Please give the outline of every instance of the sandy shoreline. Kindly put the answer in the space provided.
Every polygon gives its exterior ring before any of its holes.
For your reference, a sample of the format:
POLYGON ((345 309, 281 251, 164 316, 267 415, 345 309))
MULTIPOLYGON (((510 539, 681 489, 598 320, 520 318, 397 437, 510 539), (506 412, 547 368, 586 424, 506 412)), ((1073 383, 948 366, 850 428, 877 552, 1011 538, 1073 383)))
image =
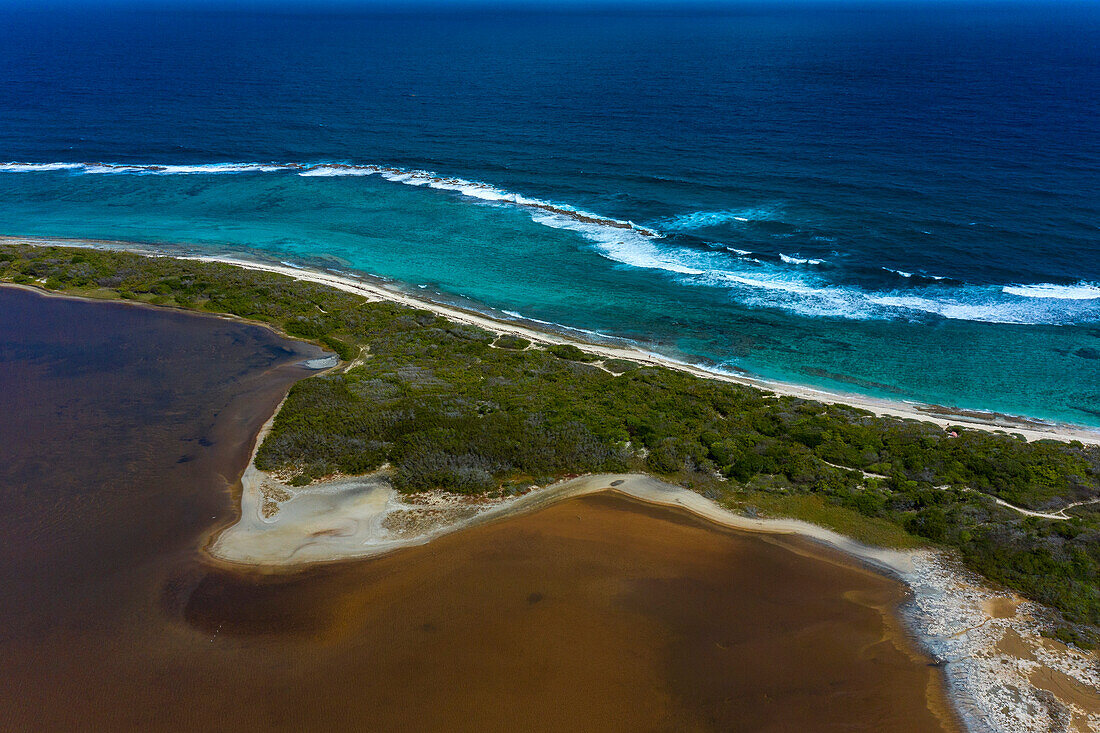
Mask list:
POLYGON ((144 245, 97 240, 0 236, 0 242, 38 246, 72 246, 123 250, 151 256, 229 264, 248 269, 281 274, 298 280, 320 284, 361 296, 370 301, 389 301, 436 313, 456 322, 474 325, 496 334, 514 334, 539 344, 573 344, 606 358, 624 359, 643 364, 661 366, 689 373, 699 377, 749 386, 777 394, 857 407, 880 415, 931 422, 945 427, 951 425, 990 431, 1003 431, 1021 435, 1028 440, 1052 439, 1100 445, 1100 429, 1046 422, 1022 417, 891 400, 852 393, 837 392, 796 384, 770 381, 711 369, 673 359, 632 347, 593 342, 552 332, 531 322, 505 320, 457 306, 417 297, 371 278, 339 274, 232 256, 177 254, 144 245))
MULTIPOLYGON (((392 489, 384 470, 367 476, 343 477, 295 488, 258 469, 251 460, 242 478, 238 521, 209 537, 205 550, 217 564, 267 573, 296 572, 314 565, 368 558, 427 543, 448 534, 526 514, 578 497, 610 491, 650 505, 675 508, 735 531, 800 536, 827 547, 902 582, 913 595, 899 612, 915 643, 941 665, 948 696, 966 731, 1008 733, 1056 730, 1081 733, 1100 729, 1100 657, 1043 637, 1047 614, 1041 606, 989 585, 944 552, 933 550, 895 550, 865 545, 833 531, 801 520, 749 518, 735 513, 694 492, 645 474, 587 475, 535 489, 521 496, 494 500, 474 499, 438 492, 404 496, 392 489)), ((274 419, 274 413, 255 438, 253 458, 274 419)))
MULTIPOLYGON (((518 497, 494 500, 474 499, 436 492, 403 497, 391 487, 384 472, 358 477, 343 477, 294 488, 258 469, 251 460, 241 480, 240 519, 214 533, 205 546, 214 562, 236 569, 270 573, 297 572, 315 565, 375 557, 430 542, 446 535, 532 513, 575 497, 612 492, 646 504, 677 509, 735 531, 800 536, 837 551, 906 585, 912 596, 899 613, 914 642, 941 665, 948 696, 966 731, 1008 733, 1060 730, 1077 733, 1100 730, 1100 660, 1095 653, 1081 651, 1041 636, 1047 622, 1044 609, 1007 591, 993 588, 943 552, 934 550, 894 550, 868 546, 820 526, 797 520, 749 518, 735 513, 698 494, 644 474, 587 475, 535 489, 518 497)), ((261 443, 275 416, 258 432, 255 447, 261 443)))
POLYGON ((1100 661, 1094 653, 1080 651, 1043 637, 1045 610, 1006 591, 994 589, 939 550, 900 550, 867 546, 819 526, 798 520, 749 518, 733 513, 701 495, 644 474, 588 475, 550 485, 514 498, 486 501, 435 492, 402 497, 381 473, 363 477, 344 477, 299 488, 290 487, 250 465, 243 478, 239 522, 219 532, 207 545, 207 551, 218 564, 270 573, 296 572, 314 565, 377 557, 405 548, 426 544, 449 534, 528 514, 574 498, 610 491, 649 505, 678 509, 734 531, 799 536, 830 548, 903 583, 913 594, 900 613, 915 642, 942 667, 949 696, 967 730, 1004 732, 1064 730, 1084 732, 1100 729, 1100 661))
MULTIPOLYGON (((295 489, 258 470, 251 459, 241 479, 239 518, 230 526, 221 526, 205 545, 209 555, 218 565, 264 572, 297 571, 312 565, 376 556, 404 547, 428 543, 445 534, 531 512, 571 498, 610 490, 649 504, 676 508, 737 531, 798 535, 827 546, 904 582, 914 594, 903 615, 918 642, 942 664, 951 696, 968 729, 976 731, 1100 730, 1100 665, 1096 657, 1041 637, 1044 609, 989 586, 954 563, 947 554, 929 550, 898 551, 866 546, 819 526, 795 520, 749 518, 735 514, 700 495, 642 474, 584 476, 503 500, 472 500, 439 493, 402 497, 389 484, 384 474, 342 478, 295 489)), ((771 389, 769 385, 682 364, 632 349, 583 342, 442 304, 432 303, 355 278, 228 258, 191 256, 182 258, 215 261, 283 274, 353 292, 372 300, 390 300, 425 309, 499 333, 513 333, 540 343, 574 343, 606 356, 662 365, 709 377, 771 389)), ((253 439, 252 460, 271 423, 272 416, 253 439)), ((1083 439, 1071 432, 1042 432, 1029 436, 1083 439)), ((823 400, 818 391, 773 391, 823 400)), ((835 400, 874 410, 858 398, 835 400)), ((31 244, 74 244, 69 242, 35 240, 31 244)), ((996 425, 978 423, 974 427, 997 430, 996 425)), ((82 242, 84 246, 112 246, 108 243, 82 242)), ((901 416, 931 419, 919 412, 901 416)), ((881 414, 899 414, 887 408, 881 414)))

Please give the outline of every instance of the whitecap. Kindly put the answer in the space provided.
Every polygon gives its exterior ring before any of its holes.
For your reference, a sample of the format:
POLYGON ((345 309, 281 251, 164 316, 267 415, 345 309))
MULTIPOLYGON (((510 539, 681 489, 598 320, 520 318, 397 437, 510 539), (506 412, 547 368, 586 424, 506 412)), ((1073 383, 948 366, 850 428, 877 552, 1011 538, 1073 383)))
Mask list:
POLYGON ((175 165, 153 166, 142 166, 143 170, 152 174, 167 175, 225 174, 261 172, 275 172, 287 170, 287 166, 272 164, 248 163, 226 163, 222 164, 175 165))
POLYGON ((608 259, 637 268, 660 270, 681 275, 703 275, 707 269, 692 263, 692 259, 701 263, 707 254, 700 252, 694 253, 684 250, 661 246, 658 240, 631 230, 624 230, 580 221, 564 215, 539 211, 532 213, 532 220, 546 226, 576 232, 597 245, 597 251, 608 259))
POLYGON ((529 197, 518 193, 501 190, 489 184, 453 177, 445 177, 429 171, 399 168, 369 164, 333 163, 226 163, 204 164, 131 164, 109 163, 28 163, 11 162, 0 164, 0 172, 33 172, 66 170, 88 174, 187 175, 249 173, 278 173, 293 172, 305 177, 364 176, 376 174, 392 182, 453 192, 470 198, 493 203, 503 203, 534 209, 575 219, 583 223, 636 232, 648 237, 661 237, 659 232, 633 222, 600 215, 565 205, 529 197))
MULTIPOLYGON (((1023 302, 1005 297, 999 286, 960 285, 948 288, 942 285, 932 285, 904 290, 876 290, 837 284, 815 271, 788 267, 751 258, 733 256, 717 251, 678 247, 648 238, 616 236, 600 229, 584 230, 569 222, 556 222, 561 227, 576 229, 596 244, 596 251, 605 257, 628 266, 661 271, 681 284, 725 288, 734 302, 750 307, 773 308, 808 317, 833 317, 854 320, 908 320, 938 318, 1005 324, 1047 324, 1100 321, 1100 308, 1082 298, 1080 307, 1068 301, 1044 301, 1037 299, 1023 302)), ((1100 287, 1093 297, 1100 298, 1100 287)))
POLYGON ((322 164, 313 166, 306 167, 298 171, 298 175, 304 177, 329 177, 352 176, 365 176, 374 175, 379 172, 377 168, 373 166, 357 166, 333 164, 329 165, 322 164))
POLYGON ((823 264, 825 261, 821 259, 807 258, 802 258, 797 256, 793 256, 780 253, 779 258, 780 256, 781 261, 787 264, 791 264, 800 265, 804 264, 817 265, 823 264))
POLYGON ((690 212, 662 220, 661 225, 663 229, 671 231, 688 231, 717 226, 735 221, 743 223, 773 219, 778 210, 778 206, 762 206, 748 209, 728 210, 702 211, 690 212))
POLYGON ((1082 282, 1071 285, 1062 285, 1047 283, 1016 285, 1007 285, 1002 287, 1002 293, 1028 298, 1066 300, 1091 300, 1100 298, 1100 285, 1089 283, 1082 282))
MULTIPOLYGON (((475 200, 524 207, 537 224, 574 232, 591 242, 596 253, 624 266, 657 271, 684 284, 725 288, 733 300, 749 307, 774 308, 813 317, 826 316, 860 320, 934 317, 1000 323, 1067 323, 1100 321, 1100 284, 1081 282, 1069 286, 1047 283, 982 286, 944 283, 900 290, 871 290, 832 282, 815 269, 788 265, 821 265, 825 261, 780 253, 781 264, 752 257, 752 252, 728 246, 724 251, 669 246, 657 231, 625 221, 503 190, 486 183, 436 175, 427 171, 398 169, 384 166, 335 163, 235 163, 162 165, 107 163, 40 163, 0 162, 0 173, 59 172, 100 174, 184 175, 256 173, 293 173, 303 176, 380 176, 392 182, 453 192, 475 200)), ((672 230, 731 221, 772 218, 776 207, 719 212, 696 212, 669 220, 672 230)), ((884 268, 915 283, 921 282, 913 272, 884 268)), ((919 278, 947 280, 942 276, 919 274, 919 278)))
POLYGON ((950 279, 945 276, 934 275, 922 272, 918 273, 910 272, 883 266, 881 269, 907 279, 915 278, 937 281, 942 281, 950 279))
POLYGON ((71 170, 83 168, 83 164, 75 163, 31 163, 9 162, 7 163, 0 163, 0 171, 5 172, 33 172, 46 171, 71 170))
POLYGON ((139 173, 148 172, 149 167, 145 166, 114 164, 87 164, 82 167, 81 172, 89 174, 110 174, 139 173))

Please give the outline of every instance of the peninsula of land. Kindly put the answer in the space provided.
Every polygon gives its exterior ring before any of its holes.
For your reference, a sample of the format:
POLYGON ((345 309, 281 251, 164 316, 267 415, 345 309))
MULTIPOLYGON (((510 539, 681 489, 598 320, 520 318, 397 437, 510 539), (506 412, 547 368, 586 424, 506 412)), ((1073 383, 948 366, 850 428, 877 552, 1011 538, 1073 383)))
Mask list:
POLYGON ((615 345, 590 344, 448 306, 417 301, 377 283, 272 264, 140 256, 133 253, 8 239, 0 245, 0 281, 82 296, 126 300, 244 318, 320 345, 338 354, 321 374, 298 382, 261 435, 242 481, 239 518, 210 535, 208 547, 230 575, 243 567, 292 569, 421 545, 438 548, 446 535, 466 537, 597 496, 675 507, 718 526, 807 536, 902 579, 914 592, 905 614, 925 649, 942 660, 955 707, 968 727, 1039 730, 1059 721, 1083 731, 1098 723, 1096 658, 1087 651, 1100 618, 1097 584, 1100 470, 1096 433, 1072 427, 933 416, 916 407, 882 405, 785 387, 769 389, 615 345))

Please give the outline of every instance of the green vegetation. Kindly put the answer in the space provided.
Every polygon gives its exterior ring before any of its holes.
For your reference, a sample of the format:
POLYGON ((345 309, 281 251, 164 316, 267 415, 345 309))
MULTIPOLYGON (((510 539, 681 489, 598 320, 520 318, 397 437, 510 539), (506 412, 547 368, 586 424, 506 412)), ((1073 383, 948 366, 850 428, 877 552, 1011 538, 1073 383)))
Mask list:
POLYGON ((357 355, 358 349, 332 335, 327 334, 320 337, 319 342, 331 349, 344 361, 349 361, 357 355))
POLYGON ((865 544, 900 549, 910 549, 930 544, 925 540, 913 535, 897 524, 879 517, 869 517, 856 510, 831 501, 819 494, 785 493, 776 493, 764 491, 740 491, 730 495, 722 502, 725 506, 742 514, 780 516, 803 520, 835 531, 865 544))
POLYGON ((546 351, 561 359, 585 363, 598 361, 599 357, 586 353, 576 346, 571 344, 562 344, 560 345, 553 345, 546 348, 546 351))
POLYGON ((530 346, 531 342, 527 339, 511 334, 506 334, 498 337, 493 345, 498 348, 524 351, 530 346))
POLYGON ((629 360, 620 359, 608 359, 603 362, 604 368, 616 374, 620 374, 640 368, 638 363, 629 360))
POLYGON ((933 424, 878 417, 859 409, 773 395, 748 387, 704 379, 671 369, 604 364, 618 376, 589 363, 598 359, 571 345, 521 350, 518 340, 506 347, 491 333, 391 303, 371 303, 347 293, 281 276, 228 266, 83 249, 0 245, 0 279, 96 297, 124 298, 250 318, 331 347, 346 360, 368 346, 363 365, 302 380, 291 391, 257 457, 260 468, 290 470, 299 484, 334 472, 363 473, 390 462, 397 488, 408 491, 438 487, 457 492, 496 492, 570 473, 644 468, 742 510, 799 516, 867 541, 897 546, 923 542, 954 548, 971 568, 1063 613, 1075 625, 1061 635, 1084 640, 1093 633, 1083 624, 1100 624, 1100 512, 1081 510, 1066 522, 1029 517, 996 504, 991 497, 1034 510, 1054 510, 1072 502, 1100 496, 1100 450, 1077 443, 1028 442, 1006 434, 956 429, 956 438, 933 424))

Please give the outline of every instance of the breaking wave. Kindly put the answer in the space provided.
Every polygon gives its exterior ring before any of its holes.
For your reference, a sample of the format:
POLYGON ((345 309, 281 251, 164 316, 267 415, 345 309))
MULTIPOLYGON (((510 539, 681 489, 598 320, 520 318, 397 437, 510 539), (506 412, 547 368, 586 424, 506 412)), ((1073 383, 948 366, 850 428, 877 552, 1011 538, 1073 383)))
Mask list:
POLYGON ((454 192, 478 200, 508 204, 572 219, 581 223, 632 231, 648 237, 660 236, 656 231, 627 221, 591 213, 562 204, 553 203, 502 190, 489 184, 453 177, 447 177, 428 171, 369 164, 321 163, 232 163, 181 165, 98 163, 32 163, 10 162, 0 164, 0 172, 19 173, 53 171, 64 171, 77 174, 182 175, 256 173, 291 173, 306 177, 368 176, 376 175, 393 182, 454 192))
POLYGON ((892 273, 894 282, 878 289, 850 284, 836 278, 837 267, 807 267, 827 264, 825 260, 788 254, 766 255, 724 244, 707 245, 690 232, 733 222, 756 222, 774 228, 780 224, 777 207, 695 212, 659 221, 656 229, 507 191, 486 183, 390 166, 336 163, 232 163, 181 165, 102 163, 8 163, 0 163, 0 173, 56 172, 80 175, 177 175, 282 174, 310 177, 376 176, 395 183, 452 192, 476 200, 524 208, 537 224, 578 233, 602 256, 625 267, 659 271, 685 285, 725 289, 731 299, 747 307, 777 309, 804 316, 864 320, 883 319, 914 320, 940 318, 1010 324, 1060 324, 1100 322, 1100 284, 1087 282, 990 285, 972 285, 943 277, 883 267, 874 271, 892 273))
POLYGON ((915 273, 883 266, 881 270, 914 283, 922 281, 930 282, 944 282, 952 279, 944 276, 933 275, 925 273, 915 273))
POLYGON ((1092 283, 1079 283, 1071 285, 1062 285, 1047 283, 1025 285, 1007 285, 1002 288, 1002 292, 1020 297, 1062 300, 1091 300, 1100 299, 1100 285, 1092 283))
POLYGON ((659 225, 663 230, 682 232, 714 227, 735 222, 746 223, 756 221, 772 221, 778 212, 778 206, 762 206, 753 208, 732 210, 691 212, 662 220, 659 225))
POLYGON ((649 238, 607 237, 598 232, 581 232, 595 243, 599 254, 622 265, 661 271, 682 284, 723 288, 735 302, 752 307, 776 309, 804 316, 865 320, 903 320, 918 321, 938 318, 1004 324, 1068 324, 1100 321, 1100 287, 1092 284, 1017 286, 990 286, 961 284, 943 279, 939 283, 930 276, 915 275, 916 285, 878 290, 836 283, 817 271, 802 267, 803 258, 783 257, 777 262, 723 252, 682 247, 649 238))
POLYGON ((793 256, 780 253, 779 257, 781 261, 787 264, 800 265, 806 264, 813 265, 819 265, 824 263, 825 261, 821 259, 809 258, 802 258, 797 256, 793 256))

